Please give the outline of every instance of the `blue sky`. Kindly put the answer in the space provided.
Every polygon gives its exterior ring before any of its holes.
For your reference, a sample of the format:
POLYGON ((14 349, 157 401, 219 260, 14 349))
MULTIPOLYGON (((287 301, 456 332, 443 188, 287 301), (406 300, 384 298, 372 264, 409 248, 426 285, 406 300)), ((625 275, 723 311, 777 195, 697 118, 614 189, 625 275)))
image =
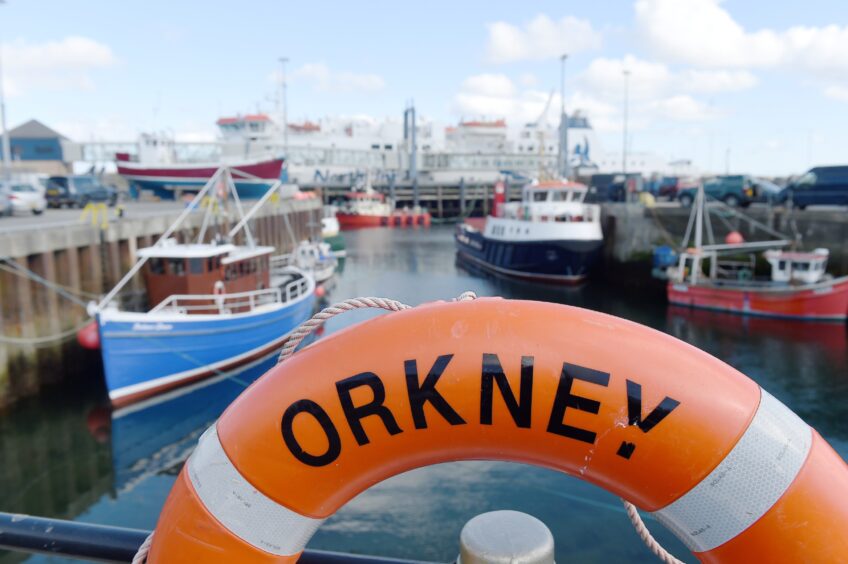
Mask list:
POLYGON ((291 121, 328 115, 400 116, 406 101, 414 98, 420 114, 447 123, 471 116, 504 117, 513 124, 535 119, 560 81, 556 53, 569 51, 565 104, 586 110, 607 149, 621 147, 622 67, 630 70, 631 151, 654 151, 670 157, 691 157, 704 169, 722 172, 728 163, 730 171, 769 174, 799 173, 813 164, 848 162, 848 9, 839 0, 811 0, 801 3, 730 0, 615 0, 607 2, 431 2, 415 5, 393 2, 161 2, 7 0, 0 8, 0 22, 10 126, 35 117, 75 139, 134 139, 138 132, 169 128, 185 139, 210 138, 219 115, 273 108, 278 56, 289 56, 289 114, 291 121))

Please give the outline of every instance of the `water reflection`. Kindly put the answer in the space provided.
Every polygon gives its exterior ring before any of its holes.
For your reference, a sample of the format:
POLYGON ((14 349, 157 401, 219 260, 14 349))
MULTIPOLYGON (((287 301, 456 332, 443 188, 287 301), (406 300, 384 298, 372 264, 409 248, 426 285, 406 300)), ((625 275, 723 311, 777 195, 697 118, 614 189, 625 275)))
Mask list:
MULTIPOLYGON (((327 302, 358 296, 387 296, 412 304, 454 297, 469 289, 481 295, 544 300, 599 310, 643 323, 687 341, 719 357, 752 377, 819 429, 844 457, 848 456, 848 344, 845 325, 789 323, 666 307, 662 291, 629 288, 627 284, 597 281, 579 288, 560 288, 493 278, 455 262, 451 227, 424 230, 365 230, 346 234, 348 258, 327 302)), ((274 364, 271 357, 239 371, 111 414, 102 408, 102 384, 24 403, 0 416, 0 507, 5 510, 151 529, 179 468, 202 432, 242 390, 274 364)), ((458 534, 464 522, 480 512, 497 509, 515 509, 535 515, 549 525, 557 541, 557 561, 604 562, 614 561, 653 562, 653 558, 637 537, 616 498, 594 486, 555 472, 516 464, 489 462, 458 462, 415 470, 385 481, 354 499, 318 531, 310 547, 445 561, 456 557, 458 534)), ((330 320, 328 333, 381 313, 359 310, 330 320)), ((648 523, 659 539, 679 556, 688 552, 655 522, 648 523)), ((20 561, 23 555, 0 555, 1 564, 20 561)), ((37 555, 31 562, 61 562, 37 555)))

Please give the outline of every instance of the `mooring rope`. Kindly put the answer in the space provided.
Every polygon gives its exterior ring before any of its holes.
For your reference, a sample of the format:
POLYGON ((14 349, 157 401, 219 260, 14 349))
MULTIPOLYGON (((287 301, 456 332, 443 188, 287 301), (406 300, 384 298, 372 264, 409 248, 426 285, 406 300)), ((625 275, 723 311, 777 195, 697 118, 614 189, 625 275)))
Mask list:
POLYGON ((631 503, 622 498, 621 500, 624 506, 629 519, 639 536, 651 552, 660 560, 666 564, 686 564, 678 559, 671 554, 653 537, 638 512, 637 508, 631 503))
MULTIPOLYGON (((279 355, 278 364, 284 361, 292 355, 299 344, 311 333, 333 317, 352 310, 373 308, 386 310, 392 312, 413 309, 408 305, 392 299, 375 297, 359 297, 338 302, 322 310, 303 323, 294 330, 279 355)), ((666 564, 686 564, 671 555, 651 534, 634 505, 622 498, 625 510, 638 535, 653 554, 666 564)), ((132 564, 145 564, 152 542, 154 532, 150 533, 133 558, 132 564)), ((466 291, 452 301, 465 301, 477 299, 476 294, 471 291, 466 291)))

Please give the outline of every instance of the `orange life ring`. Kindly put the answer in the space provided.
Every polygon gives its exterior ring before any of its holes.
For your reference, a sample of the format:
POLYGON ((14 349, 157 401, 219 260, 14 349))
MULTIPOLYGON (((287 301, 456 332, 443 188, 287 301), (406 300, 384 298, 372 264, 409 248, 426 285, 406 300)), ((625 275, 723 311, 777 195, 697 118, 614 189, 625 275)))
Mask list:
POLYGON ((175 483, 156 527, 150 562, 294 562, 320 524, 357 494, 388 477, 417 467, 449 461, 475 459, 518 461, 560 470, 592 482, 653 513, 705 562, 772 562, 833 561, 848 555, 848 467, 826 442, 791 411, 734 368, 687 344, 643 326, 596 312, 537 302, 479 299, 471 302, 435 303, 379 317, 326 337, 273 368, 243 393, 205 434, 175 483))

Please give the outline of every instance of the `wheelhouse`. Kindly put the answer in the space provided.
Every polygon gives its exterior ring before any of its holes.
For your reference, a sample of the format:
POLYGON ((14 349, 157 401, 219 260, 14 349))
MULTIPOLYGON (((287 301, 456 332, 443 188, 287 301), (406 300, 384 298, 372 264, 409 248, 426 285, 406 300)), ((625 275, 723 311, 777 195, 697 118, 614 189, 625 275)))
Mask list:
POLYGON ((261 246, 252 248, 240 247, 230 244, 197 244, 179 245, 174 243, 141 249, 137 252, 139 257, 148 259, 144 273, 150 306, 154 306, 175 295, 209 295, 246 292, 265 289, 270 286, 270 256, 274 251, 273 247, 261 246))
POLYGON ((814 283, 819 281, 825 276, 829 252, 829 250, 823 249, 816 249, 811 253, 772 251, 767 252, 763 255, 772 267, 772 280, 776 282, 788 282, 814 283))

